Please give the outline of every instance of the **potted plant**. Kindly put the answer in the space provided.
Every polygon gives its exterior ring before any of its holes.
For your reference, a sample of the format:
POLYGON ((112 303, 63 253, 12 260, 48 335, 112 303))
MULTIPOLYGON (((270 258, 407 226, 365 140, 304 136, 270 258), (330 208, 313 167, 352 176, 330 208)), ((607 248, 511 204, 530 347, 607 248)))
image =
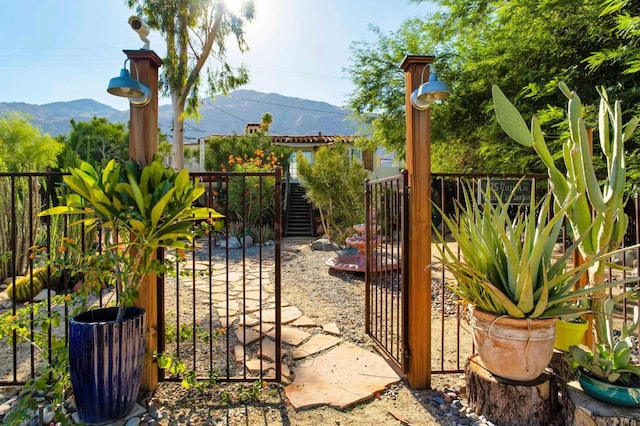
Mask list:
POLYGON ((88 162, 70 170, 70 175, 64 176, 64 182, 69 191, 64 204, 44 211, 41 215, 76 215, 80 219, 75 222, 90 228, 99 227, 102 237, 100 241, 101 249, 85 258, 84 265, 76 265, 84 274, 84 286, 100 289, 105 285, 114 285, 117 306, 89 310, 71 319, 69 329, 69 357, 71 381, 80 418, 87 423, 104 423, 123 417, 133 408, 138 392, 144 348, 144 310, 133 306, 141 283, 145 275, 161 269, 162 265, 155 258, 158 248, 185 248, 193 239, 193 221, 221 217, 213 209, 194 207, 195 202, 204 192, 204 187, 190 180, 187 170, 177 171, 165 168, 157 159, 143 168, 131 161, 121 164, 111 160, 99 174, 88 162))
POLYGON ((614 300, 608 298, 605 302, 605 317, 607 328, 606 342, 597 345, 594 351, 582 344, 569 347, 570 360, 573 367, 580 371, 579 381, 585 393, 601 401, 620 406, 636 408, 640 407, 640 368, 634 363, 632 354, 634 345, 631 336, 637 330, 640 319, 638 307, 634 306, 634 315, 631 325, 624 321, 619 337, 614 336, 614 300))
POLYGON ((594 291, 605 281, 605 267, 609 257, 600 255, 621 245, 628 225, 628 218, 624 211, 624 192, 626 177, 624 143, 632 137, 640 121, 637 117, 632 117, 624 124, 621 104, 618 100, 611 106, 605 88, 599 88, 600 100, 597 131, 599 142, 593 146, 600 146, 606 166, 600 177, 596 175, 590 138, 580 99, 564 82, 559 82, 559 88, 568 99, 567 114, 569 136, 563 145, 561 158, 564 162, 563 172, 556 164, 557 155, 550 153, 538 118, 533 115, 530 129, 516 108, 496 85, 492 89, 496 119, 506 134, 521 145, 533 148, 548 171, 550 186, 556 205, 565 205, 568 199, 575 200, 566 211, 571 237, 582 242, 578 247, 581 257, 589 262, 587 286, 594 288, 591 298, 591 309, 593 313, 596 337, 600 343, 607 340, 606 319, 604 304, 607 297, 604 291, 594 291), (598 257, 596 261, 589 260, 598 257))
MULTIPOLYGON (((467 188, 464 192, 464 204, 458 205, 459 219, 441 214, 458 245, 461 257, 446 243, 444 237, 435 229, 436 237, 443 244, 438 244, 439 259, 453 275, 456 280, 448 286, 464 302, 473 306, 471 321, 475 346, 487 369, 496 375, 516 381, 527 381, 537 378, 548 365, 552 357, 556 319, 560 316, 580 312, 579 307, 567 306, 567 302, 586 296, 596 288, 574 290, 574 285, 590 265, 601 257, 594 257, 578 267, 567 267, 567 261, 582 241, 578 240, 561 255, 556 256, 553 252, 566 210, 571 209, 573 199, 558 207, 552 217, 550 212, 551 198, 548 194, 537 204, 533 187, 529 204, 520 208, 517 214, 510 216, 508 207, 517 187, 505 201, 486 184, 486 189, 479 188, 480 197, 474 198, 467 188)), ((605 283, 600 288, 611 287, 617 283, 605 283)))
POLYGON ((555 327, 555 333, 554 348, 564 352, 568 352, 571 346, 580 344, 588 328, 588 321, 581 315, 577 315, 565 315, 559 318, 555 327))

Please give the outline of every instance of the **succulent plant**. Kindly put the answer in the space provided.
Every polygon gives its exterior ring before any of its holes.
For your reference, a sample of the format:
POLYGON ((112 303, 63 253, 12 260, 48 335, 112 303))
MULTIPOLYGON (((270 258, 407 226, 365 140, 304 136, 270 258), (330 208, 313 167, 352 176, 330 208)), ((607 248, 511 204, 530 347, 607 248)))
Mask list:
MULTIPOLYGON (((496 118, 505 133, 520 144, 533 148, 547 168, 556 207, 565 205, 568 200, 574 200, 571 207, 565 211, 574 240, 580 240, 579 250, 586 261, 620 245, 627 228, 628 218, 624 211, 624 189, 626 177, 624 151, 624 144, 636 130, 639 122, 638 117, 633 117, 624 125, 622 121, 622 109, 619 100, 611 107, 605 88, 599 88, 600 100, 598 130, 600 146, 606 160, 606 177, 599 180, 594 171, 593 158, 589 144, 589 136, 583 113, 580 99, 576 93, 570 90, 562 81, 558 87, 568 99, 567 117, 570 133, 569 139, 564 143, 562 152, 566 173, 561 172, 554 162, 555 156, 549 152, 539 120, 533 115, 530 130, 518 111, 497 86, 492 87, 496 118)), ((595 292, 592 296, 592 308, 595 314, 595 323, 598 340, 602 342, 606 333, 604 316, 600 315, 606 296, 604 292, 595 292)), ((605 282, 605 258, 592 263, 588 271, 590 286, 595 287, 605 282)))
POLYGON ((11 299, 15 298, 16 301, 21 302, 29 300, 39 293, 43 289, 43 284, 39 278, 34 273, 33 277, 29 275, 18 277, 15 282, 10 283, 6 290, 7 296, 11 299))
POLYGON ((602 290, 619 284, 620 282, 603 283, 597 288, 574 290, 574 285, 592 263, 602 259, 598 256, 594 256, 580 266, 568 267, 568 260, 581 242, 580 238, 560 256, 556 258, 553 251, 566 211, 572 208, 574 200, 570 199, 550 217, 551 198, 548 194, 536 205, 534 187, 531 195, 530 204, 526 205, 513 218, 509 213, 510 198, 517 192, 517 186, 513 190, 506 202, 487 185, 483 195, 484 202, 477 202, 467 187, 464 192, 464 205, 459 205, 459 223, 456 218, 441 214, 457 243, 462 256, 458 256, 446 242, 444 236, 434 227, 438 243, 439 259, 457 279, 448 287, 463 300, 485 312, 519 318, 547 318, 579 313, 585 311, 578 305, 571 305, 567 303, 589 295, 596 290, 602 290))
POLYGON ((606 342, 597 344, 594 352, 584 345, 571 346, 568 351, 573 368, 579 367, 591 375, 612 383, 617 382, 624 385, 632 385, 634 376, 640 379, 640 369, 632 360, 633 343, 631 336, 638 327, 640 320, 639 308, 635 305, 633 319, 630 324, 624 321, 620 337, 616 339, 614 335, 613 313, 614 309, 614 301, 609 298, 604 302, 605 323, 607 327, 606 342))

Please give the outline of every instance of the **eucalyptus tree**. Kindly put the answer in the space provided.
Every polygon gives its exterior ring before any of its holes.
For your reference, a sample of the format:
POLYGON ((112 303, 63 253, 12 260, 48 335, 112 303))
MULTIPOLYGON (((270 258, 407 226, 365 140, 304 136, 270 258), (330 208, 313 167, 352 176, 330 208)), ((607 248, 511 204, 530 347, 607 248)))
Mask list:
POLYGON ((134 7, 150 27, 160 31, 166 42, 166 56, 163 60, 162 74, 159 83, 163 94, 170 96, 173 110, 173 135, 172 165, 178 169, 183 168, 184 121, 187 116, 197 116, 200 105, 202 85, 210 95, 226 94, 249 81, 248 70, 243 66, 233 67, 226 60, 228 42, 233 39, 241 52, 247 51, 248 47, 244 35, 245 25, 254 18, 255 6, 252 0, 235 1, 213 0, 127 0, 129 7, 134 7), (232 11, 227 5, 236 3, 241 5, 237 12, 232 11), (206 74, 204 81, 201 74, 204 70, 206 74), (208 60, 215 59, 215 65, 208 60))

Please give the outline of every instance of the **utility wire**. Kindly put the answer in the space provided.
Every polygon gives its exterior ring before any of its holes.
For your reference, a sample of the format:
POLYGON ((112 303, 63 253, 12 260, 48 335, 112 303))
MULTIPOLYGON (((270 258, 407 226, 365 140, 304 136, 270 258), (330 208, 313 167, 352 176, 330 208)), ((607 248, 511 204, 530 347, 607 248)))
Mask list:
POLYGON ((324 113, 342 115, 347 116, 351 114, 343 112, 335 111, 329 111, 310 108, 280 104, 276 103, 255 100, 243 98, 237 98, 240 100, 271 105, 283 107, 287 108, 304 110, 324 113))
POLYGON ((221 112, 230 116, 236 119, 245 123, 248 123, 248 121, 237 116, 222 109, 215 105, 212 105, 213 107, 221 112))

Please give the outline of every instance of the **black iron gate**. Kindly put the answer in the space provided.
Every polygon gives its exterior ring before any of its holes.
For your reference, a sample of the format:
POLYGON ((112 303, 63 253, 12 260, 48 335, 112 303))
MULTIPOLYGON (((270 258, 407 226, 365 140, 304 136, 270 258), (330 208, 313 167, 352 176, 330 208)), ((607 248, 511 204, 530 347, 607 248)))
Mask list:
POLYGON ((366 300, 365 315, 366 332, 377 344, 380 350, 400 372, 405 373, 408 365, 406 352, 408 335, 406 331, 407 305, 406 291, 407 287, 407 278, 406 271, 408 232, 408 188, 407 171, 400 175, 366 182, 365 187, 366 218, 365 237, 366 241, 365 296, 366 300))

